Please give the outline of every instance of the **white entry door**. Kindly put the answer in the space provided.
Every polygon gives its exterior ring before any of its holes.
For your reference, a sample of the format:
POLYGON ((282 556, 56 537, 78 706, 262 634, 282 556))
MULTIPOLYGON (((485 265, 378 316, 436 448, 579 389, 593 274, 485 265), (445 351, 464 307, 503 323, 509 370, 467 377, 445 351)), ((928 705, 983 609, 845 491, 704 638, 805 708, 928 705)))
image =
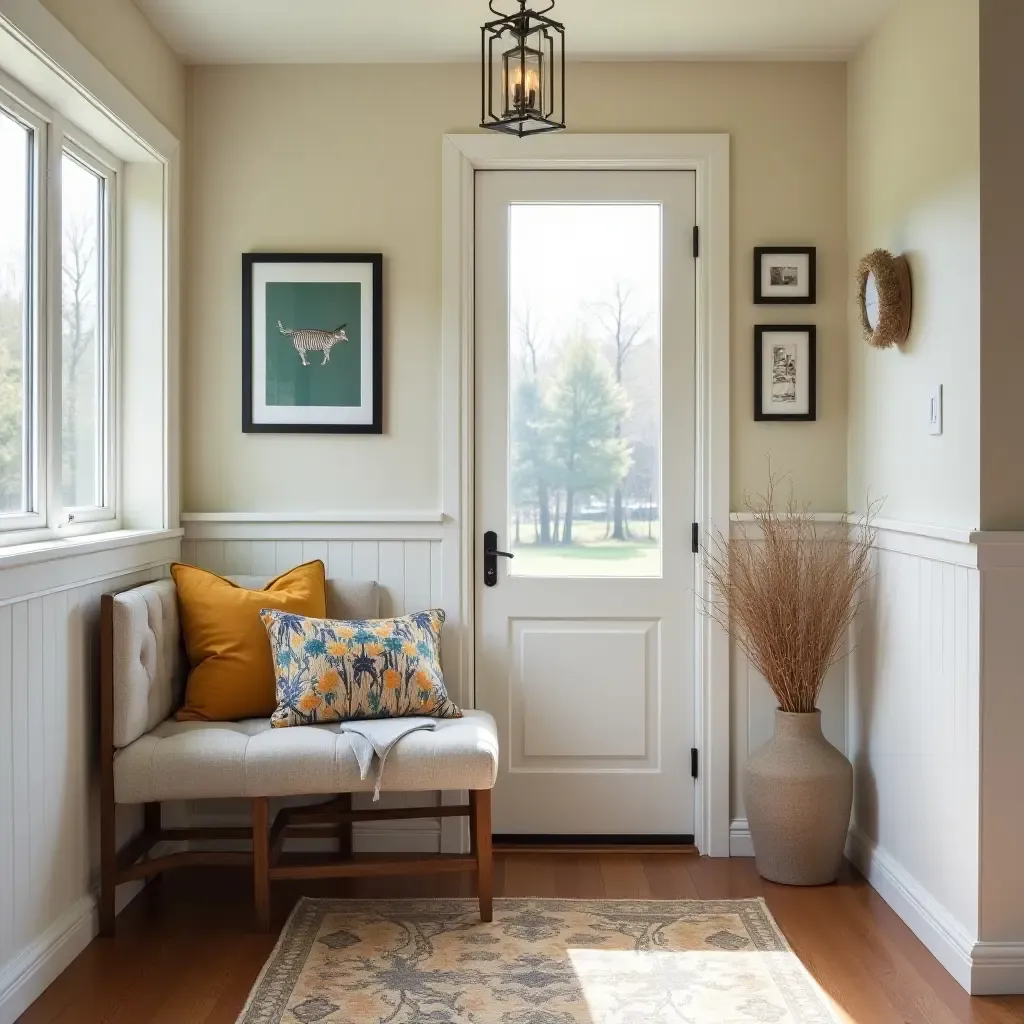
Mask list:
POLYGON ((493 808, 495 833, 528 835, 688 836, 694 832, 690 750, 693 745, 694 611, 691 524, 694 517, 695 176, 692 172, 496 171, 476 173, 476 281, 475 382, 476 704, 494 715, 500 731, 501 761, 493 808), (493 546, 515 557, 484 555, 487 532, 493 546))

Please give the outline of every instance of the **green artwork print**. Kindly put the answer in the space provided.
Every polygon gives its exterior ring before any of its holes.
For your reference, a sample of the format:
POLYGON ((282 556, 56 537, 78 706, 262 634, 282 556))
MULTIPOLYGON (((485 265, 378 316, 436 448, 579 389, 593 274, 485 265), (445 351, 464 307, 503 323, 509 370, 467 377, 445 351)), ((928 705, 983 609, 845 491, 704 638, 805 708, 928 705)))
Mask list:
POLYGON ((267 282, 266 287, 266 404, 276 406, 330 407, 359 407, 361 403, 361 285, 356 282, 267 282))

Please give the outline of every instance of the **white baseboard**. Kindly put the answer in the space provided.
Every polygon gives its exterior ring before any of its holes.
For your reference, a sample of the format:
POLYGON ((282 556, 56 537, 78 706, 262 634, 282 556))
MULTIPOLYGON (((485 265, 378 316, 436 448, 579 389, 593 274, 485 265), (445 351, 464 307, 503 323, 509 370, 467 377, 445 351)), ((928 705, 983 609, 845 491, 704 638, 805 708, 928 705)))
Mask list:
MULTIPOLYGON (((18 1018, 77 957, 98 933, 98 913, 95 897, 89 895, 83 897, 63 914, 29 945, 0 970, 0 1024, 15 1024, 18 1018)), ((120 913, 145 886, 141 881, 119 887, 115 912, 120 913)))
POLYGON ((85 948, 95 933, 95 900, 90 896, 84 897, 71 907, 6 966, 0 974, 0 1024, 13 1024, 30 1005, 85 948))
POLYGON ((979 942, 974 945, 972 952, 971 993, 975 995, 1015 995, 1024 993, 1024 942, 1006 943, 979 942))
POLYGON ((731 821, 729 835, 729 857, 754 857, 754 851, 747 818, 738 818, 731 821))
MULTIPOLYGON (((893 858, 854 826, 850 830, 845 854, 887 903, 942 965, 965 990, 972 994, 984 994, 974 987, 973 968, 974 941, 963 926, 893 858)), ((998 972, 1000 968, 994 961, 990 970, 998 972)))

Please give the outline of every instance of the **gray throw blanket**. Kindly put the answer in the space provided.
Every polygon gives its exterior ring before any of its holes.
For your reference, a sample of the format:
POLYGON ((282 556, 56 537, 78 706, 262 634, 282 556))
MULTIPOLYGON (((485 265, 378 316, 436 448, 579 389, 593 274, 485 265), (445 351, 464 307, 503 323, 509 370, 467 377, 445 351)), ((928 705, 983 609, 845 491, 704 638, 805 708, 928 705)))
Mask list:
POLYGON ((340 724, 340 732, 348 734, 360 769, 360 778, 366 780, 375 755, 377 759, 373 800, 378 802, 385 762, 389 752, 400 739, 414 731, 436 729, 436 719, 421 717, 405 717, 403 718, 346 721, 340 724))

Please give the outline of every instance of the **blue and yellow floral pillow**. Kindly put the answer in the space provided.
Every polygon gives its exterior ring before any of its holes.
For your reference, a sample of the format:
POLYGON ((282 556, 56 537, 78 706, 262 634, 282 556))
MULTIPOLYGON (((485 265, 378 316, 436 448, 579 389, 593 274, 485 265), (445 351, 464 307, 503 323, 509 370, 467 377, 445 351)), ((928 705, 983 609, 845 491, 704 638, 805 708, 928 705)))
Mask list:
POLYGON ((273 727, 297 726, 344 720, 414 716, 462 718, 462 711, 448 698, 440 666, 440 636, 445 617, 443 610, 435 609, 396 618, 343 621, 307 617, 266 608, 260 613, 269 636, 276 676, 277 708, 270 719, 273 727))

